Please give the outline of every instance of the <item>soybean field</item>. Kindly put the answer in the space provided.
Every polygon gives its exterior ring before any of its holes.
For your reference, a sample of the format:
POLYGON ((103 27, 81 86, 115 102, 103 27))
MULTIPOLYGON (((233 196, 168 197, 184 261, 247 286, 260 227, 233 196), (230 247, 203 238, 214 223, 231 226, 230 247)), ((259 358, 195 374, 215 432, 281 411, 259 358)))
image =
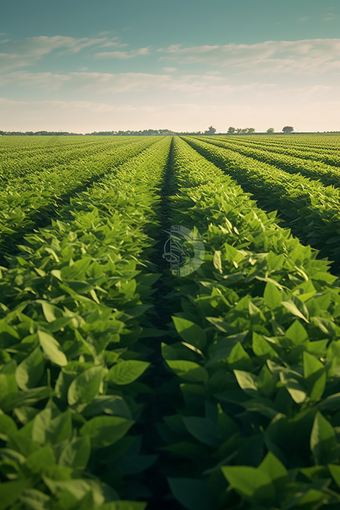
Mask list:
POLYGON ((340 509, 340 137, 335 135, 213 136, 170 137, 50 136, 2 136, 0 144, 0 510, 307 510, 340 509))

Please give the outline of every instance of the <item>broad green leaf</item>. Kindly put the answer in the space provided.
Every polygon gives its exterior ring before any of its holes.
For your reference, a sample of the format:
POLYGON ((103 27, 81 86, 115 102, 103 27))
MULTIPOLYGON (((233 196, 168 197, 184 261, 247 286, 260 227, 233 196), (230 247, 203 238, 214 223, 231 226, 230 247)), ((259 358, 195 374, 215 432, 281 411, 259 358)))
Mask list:
POLYGON ((309 315, 308 310, 304 303, 303 303, 296 298, 295 297, 295 302, 292 300, 282 301, 282 305, 291 313, 295 316, 296 316, 308 323, 309 321, 309 315), (299 302, 299 307, 297 306, 297 302, 299 302))
POLYGON ((94 448, 103 448, 111 445, 119 440, 124 436, 134 423, 134 421, 125 419, 120 417, 105 416, 101 417, 96 417, 90 420, 81 428, 80 432, 82 436, 89 435, 91 439, 91 443, 94 448))
POLYGON ((276 489, 282 488, 288 480, 288 472, 284 466, 277 458, 272 452, 268 452, 265 458, 259 466, 259 469, 264 472, 269 476, 273 483, 276 489))
POLYGON ((38 335, 40 344, 47 358, 54 363, 59 366, 66 366, 68 362, 65 354, 61 351, 59 343, 50 335, 42 331, 38 331, 38 335))
POLYGON ((79 280, 84 279, 85 273, 92 261, 91 257, 84 257, 75 262, 70 266, 63 267, 61 271, 61 275, 63 280, 79 280))
POLYGON ((229 484, 245 499, 252 502, 259 501, 263 502, 267 501, 270 502, 274 500, 276 493, 274 485, 269 475, 265 472, 258 468, 258 469, 246 466, 235 466, 231 467, 222 467, 222 471, 229 484))
POLYGON ((205 347, 206 343, 206 335, 204 331, 201 327, 194 323, 186 319, 178 317, 173 316, 172 318, 175 325, 177 331, 183 340, 201 350, 205 347))
POLYGON ((323 363, 307 352, 303 353, 304 368, 304 372, 306 384, 310 389, 310 397, 312 400, 316 400, 322 397, 324 391, 326 386, 326 372, 323 363))
POLYGON ((307 340, 308 340, 308 335, 305 329, 302 325, 298 320, 295 320, 292 325, 288 328, 285 334, 285 336, 291 340, 294 344, 295 345, 299 345, 303 343, 307 340))
POLYGON ((101 505, 100 510, 146 510, 147 506, 147 503, 133 501, 129 501, 125 500, 126 501, 117 501, 106 503, 103 505, 101 505))
POLYGON ((16 380, 17 362, 13 360, 8 363, 4 365, 0 371, 0 402, 6 397, 11 394, 16 393, 18 389, 18 385, 16 380))
POLYGON ((239 341, 233 348, 227 360, 228 364, 231 369, 242 370, 244 371, 251 370, 253 366, 253 363, 249 355, 245 350, 239 341))
POLYGON ((86 417, 91 417, 104 414, 118 416, 128 419, 132 419, 131 412, 126 402, 121 396, 117 395, 106 395, 95 398, 82 412, 82 415, 86 417))
POLYGON ((214 507, 213 502, 208 492, 207 482, 203 484, 201 480, 180 478, 167 478, 172 492, 176 499, 188 510, 210 510, 214 507))
POLYGON ((204 418, 198 417, 183 417, 184 424, 189 432, 198 440, 213 447, 217 447, 220 442, 217 437, 217 426, 210 420, 204 418))
POLYGON ((91 451, 91 445, 90 441, 89 436, 85 435, 84 437, 75 438, 64 447, 61 454, 59 458, 59 465, 70 467, 74 469, 81 470, 85 470, 90 457, 91 451))
POLYGON ((191 361, 179 360, 166 360, 166 362, 171 369, 176 373, 176 375, 186 380, 193 382, 207 382, 209 378, 208 372, 202 367, 196 363, 191 361))
POLYGON ((280 306, 282 301, 282 297, 281 293, 277 287, 272 283, 268 282, 266 285, 264 293, 264 298, 266 303, 269 307, 273 309, 278 307, 280 306))
POLYGON ((26 509, 27 508, 30 510, 45 510, 49 506, 51 498, 47 495, 40 491, 32 488, 24 490, 21 494, 20 498, 20 502, 24 504, 26 509))
POLYGON ((0 510, 6 510, 11 508, 12 506, 20 496, 23 490, 30 484, 30 480, 28 478, 22 480, 6 482, 0 484, 0 510))
POLYGON ((40 347, 37 347, 34 351, 29 354, 18 366, 16 370, 16 380, 18 385, 20 389, 25 390, 29 388, 34 388, 37 384, 41 378, 44 372, 44 367, 45 363, 40 347))
POLYGON ((278 358, 278 354, 276 352, 266 340, 260 335, 255 332, 253 332, 253 334, 252 347, 255 355, 259 357, 263 356, 267 359, 273 359, 278 358))
POLYGON ((310 446, 313 453, 314 460, 317 465, 325 464, 331 456, 332 451, 337 445, 336 434, 331 424, 326 420, 321 413, 317 412, 315 418, 310 440, 310 446))
POLYGON ((335 482, 340 489, 340 466, 338 465, 336 465, 328 464, 328 468, 335 482))
POLYGON ((125 385, 129 384, 133 382, 141 376, 149 366, 151 363, 135 360, 128 360, 126 361, 122 361, 118 363, 111 368, 107 374, 106 378, 108 381, 118 385, 125 385))
POLYGON ((70 412, 68 411, 61 413, 54 417, 54 411, 50 408, 46 408, 37 415, 34 419, 32 431, 32 439, 39 444, 44 444, 49 443, 56 444, 70 438, 72 434, 72 421, 70 412))
POLYGON ((215 251, 213 258, 213 262, 214 266, 219 272, 221 275, 223 272, 221 257, 221 251, 215 251))
POLYGON ((256 382, 256 385, 260 392, 267 397, 269 397, 275 391, 276 385, 275 379, 269 370, 266 365, 263 365, 256 382))
POLYGON ((248 394, 254 397, 258 396, 258 390, 256 382, 257 382, 257 376, 254 375, 248 372, 243 371, 239 370, 234 370, 234 373, 238 383, 241 388, 248 394))
POLYGON ((2 439, 6 442, 8 440, 8 436, 17 431, 17 426, 13 419, 11 417, 4 414, 0 414, 0 439, 2 439))
POLYGON ((304 387, 295 379, 291 378, 282 372, 280 372, 280 378, 283 383, 293 399, 297 404, 300 404, 305 401, 307 397, 307 393, 304 387))
POLYGON ((71 383, 68 389, 68 401, 69 405, 82 404, 87 404, 91 403, 98 393, 101 385, 104 374, 104 369, 100 366, 96 366, 86 370, 82 373, 77 376, 71 383))
POLYGON ((27 457, 26 462, 26 467, 30 470, 32 474, 39 474, 45 470, 48 467, 55 464, 55 458, 54 453, 50 445, 46 445, 33 453, 27 457))
MULTIPOLYGON (((118 499, 117 493, 107 486, 99 481, 90 479, 91 478, 63 480, 52 479, 45 475, 43 476, 43 480, 51 492, 57 496, 59 496, 66 492, 71 493, 76 499, 76 503, 90 492, 92 493, 95 504, 95 508, 102 508, 102 506, 105 501, 105 497, 109 491, 109 495, 110 499, 118 499)), ((63 467, 64 470, 68 468, 63 467)))

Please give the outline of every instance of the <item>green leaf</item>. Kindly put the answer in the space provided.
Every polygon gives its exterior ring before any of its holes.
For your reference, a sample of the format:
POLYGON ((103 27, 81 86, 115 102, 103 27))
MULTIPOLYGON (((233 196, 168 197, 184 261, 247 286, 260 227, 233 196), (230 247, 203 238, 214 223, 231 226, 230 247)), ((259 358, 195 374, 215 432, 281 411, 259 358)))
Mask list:
POLYGON ((61 413, 54 417, 54 411, 50 408, 46 408, 35 417, 32 430, 32 438, 36 443, 43 444, 49 443, 56 444, 70 438, 72 434, 72 421, 70 412, 61 413))
POLYGON ((326 464, 331 457, 332 451, 337 445, 336 433, 330 423, 325 419, 321 413, 317 412, 315 418, 310 440, 310 446, 313 453, 314 460, 317 465, 326 464))
POLYGON ((212 510, 214 506, 210 496, 209 496, 206 483, 197 479, 169 478, 167 478, 172 492, 176 499, 188 510, 212 510))
POLYGON ((198 440, 213 447, 218 447, 220 442, 217 437, 217 426, 210 420, 204 418, 196 417, 183 417, 184 424, 189 432, 198 440))
POLYGON ((310 390, 310 397, 312 400, 316 400, 322 397, 324 391, 326 386, 326 373, 325 368, 321 362, 313 356, 307 352, 303 352, 304 368, 304 372, 306 383, 310 390))
POLYGON ((259 469, 264 472, 269 476, 273 483, 276 489, 283 488, 288 480, 288 472, 284 466, 276 457, 272 452, 269 452, 259 466, 259 469))
POLYGON ((22 479, 24 480, 6 482, 0 484, 0 510, 6 510, 10 508, 16 501, 20 496, 22 492, 30 483, 30 479, 22 479))
POLYGON ((59 458, 59 465, 66 466, 78 470, 85 470, 90 457, 91 451, 91 445, 90 440, 88 435, 83 436, 85 437, 75 438, 64 447, 61 454, 59 458))
POLYGON ((103 505, 101 505, 100 510, 145 510, 147 506, 147 503, 133 501, 129 501, 125 500, 126 501, 116 501, 107 503, 103 505))
POLYGON ((38 331, 38 335, 40 344, 47 358, 54 363, 59 366, 66 366, 68 362, 65 354, 61 351, 59 343, 50 335, 42 331, 38 331))
POLYGON ((126 402, 121 396, 117 395, 106 395, 95 398, 82 412, 83 417, 92 417, 98 415, 106 414, 110 415, 119 416, 128 419, 132 419, 131 412, 126 402))
POLYGON ((26 509, 33 510, 45 510, 48 506, 50 502, 50 497, 38 490, 34 489, 25 489, 22 493, 20 497, 20 502, 24 504, 26 509))
POLYGON ((17 427, 15 422, 14 421, 11 417, 4 414, 0 415, 0 439, 2 439, 7 442, 9 435, 16 432, 17 431, 17 427))
POLYGON ((207 382, 209 378, 208 372, 202 367, 196 363, 191 361, 179 360, 166 360, 166 362, 171 369, 175 372, 177 376, 189 381, 194 382, 207 382))
POLYGON ((175 325, 177 331, 183 340, 201 350, 205 347, 206 343, 206 335, 204 331, 201 327, 194 323, 186 319, 178 317, 173 316, 172 318, 175 325))
POLYGON ((213 258, 213 264, 214 266, 219 272, 221 274, 223 273, 221 257, 221 251, 215 251, 213 258))
POLYGON ((295 320, 292 325, 288 328, 285 334, 286 337, 290 339, 293 343, 295 345, 299 345, 303 343, 307 340, 308 340, 308 335, 305 329, 302 325, 298 320, 295 320))
POLYGON ((81 428, 80 432, 82 436, 89 435, 91 439, 92 446, 96 448, 103 448, 116 442, 124 436, 134 423, 134 421, 125 419, 120 417, 102 416, 104 417, 96 417, 90 420, 81 428))
POLYGON ((269 475, 265 472, 256 468, 245 466, 235 466, 231 467, 222 467, 222 472, 229 483, 242 497, 251 502, 256 501, 264 502, 266 501, 270 502, 273 501, 276 495, 276 491, 273 483, 269 475))
POLYGON ((248 372, 238 370, 234 370, 234 373, 238 383, 241 388, 248 394, 254 397, 258 396, 258 390, 256 382, 257 382, 257 376, 254 375, 248 372))
POLYGON ((294 401, 298 404, 300 404, 305 401, 307 397, 307 393, 305 389, 297 380, 292 378, 288 376, 282 372, 280 372, 280 378, 289 393, 294 401))
POLYGON ((340 489, 340 466, 338 465, 336 465, 328 464, 328 468, 335 482, 340 489))
POLYGON ((276 352, 266 340, 260 335, 255 332, 253 332, 252 348, 254 352, 255 355, 259 357, 263 356, 266 359, 274 359, 278 358, 278 354, 276 352))
POLYGON ((101 385, 104 374, 104 369, 100 366, 96 366, 86 370, 77 376, 71 383, 68 390, 68 401, 69 405, 91 403, 98 393, 101 385))
POLYGON ((18 366, 16 370, 16 380, 18 385, 20 389, 25 390, 35 387, 43 375, 44 373, 44 367, 45 363, 40 347, 38 347, 28 355, 18 366))
POLYGON ((32 474, 39 474, 43 472, 46 468, 54 464, 55 464, 55 458, 54 453, 50 445, 46 445, 45 447, 40 448, 27 457, 26 462, 26 467, 30 470, 32 474))
POLYGON ((308 310, 304 303, 299 300, 296 298, 293 300, 282 301, 282 305, 291 313, 295 316, 296 316, 308 323, 309 321, 309 315, 308 310))
POLYGON ((281 293, 277 287, 272 283, 268 282, 266 285, 264 293, 264 298, 266 303, 270 308, 274 309, 280 306, 282 301, 282 297, 281 293))
POLYGON ((128 360, 126 361, 122 361, 113 366, 109 371, 106 377, 108 381, 118 385, 125 385, 129 384, 133 382, 137 379, 143 374, 150 364, 146 362, 135 360, 128 360))

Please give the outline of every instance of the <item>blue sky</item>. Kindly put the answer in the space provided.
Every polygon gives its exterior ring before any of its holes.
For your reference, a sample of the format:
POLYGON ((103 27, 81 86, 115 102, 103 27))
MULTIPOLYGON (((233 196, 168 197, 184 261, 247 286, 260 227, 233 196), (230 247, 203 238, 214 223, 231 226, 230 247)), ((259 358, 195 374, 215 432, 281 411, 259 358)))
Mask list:
POLYGON ((204 130, 211 124, 223 133, 230 127, 253 127, 259 132, 272 126, 279 131, 286 123, 298 130, 340 130, 340 1, 286 0, 281 2, 273 0, 213 0, 208 1, 194 0, 127 0, 120 2, 113 0, 61 0, 56 2, 49 0, 0 0, 0 130, 67 130, 79 132, 126 129, 167 128, 178 130, 204 130))

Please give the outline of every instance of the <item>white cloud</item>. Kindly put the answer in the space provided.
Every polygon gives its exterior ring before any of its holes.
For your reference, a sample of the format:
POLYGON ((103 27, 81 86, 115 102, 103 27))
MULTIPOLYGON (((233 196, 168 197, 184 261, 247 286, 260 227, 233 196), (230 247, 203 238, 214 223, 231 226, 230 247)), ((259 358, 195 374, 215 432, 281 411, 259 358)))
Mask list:
POLYGON ((159 60, 173 60, 179 63, 199 63, 211 65, 227 66, 235 72, 250 72, 258 74, 272 74, 287 73, 302 74, 322 73, 340 69, 340 39, 311 39, 296 41, 269 41, 253 44, 230 44, 222 46, 211 46, 183 47, 179 45, 172 45, 165 49, 159 49, 158 52, 163 53, 159 60))
POLYGON ((220 97, 234 93, 271 89, 277 86, 272 83, 263 83, 252 81, 239 85, 232 85, 226 78, 210 73, 200 75, 194 74, 190 75, 174 76, 167 74, 135 73, 122 73, 76 72, 65 74, 55 74, 47 72, 37 73, 31 73, 23 71, 15 71, 0 76, 0 86, 8 85, 12 83, 25 88, 29 87, 38 88, 54 91, 66 87, 68 92, 79 91, 90 93, 119 93, 149 91, 159 92, 164 91, 194 95, 206 95, 220 97))
POLYGON ((11 40, 1 41, 0 64, 0 69, 3 71, 11 69, 30 66, 36 63, 38 60, 56 50, 62 50, 67 53, 74 54, 79 52, 83 49, 111 42, 104 38, 77 38, 61 36, 40 36, 36 37, 32 37, 22 40, 11 40))
POLYGON ((171 72, 169 73, 177 71, 177 68, 173 67, 163 67, 163 70, 166 72, 171 72))
POLYGON ((144 56, 149 55, 150 51, 149 48, 145 47, 147 48, 141 48, 137 50, 123 51, 100 52, 97 53, 93 56, 97 59, 105 59, 109 58, 124 59, 122 60, 134 58, 140 56, 144 56))

